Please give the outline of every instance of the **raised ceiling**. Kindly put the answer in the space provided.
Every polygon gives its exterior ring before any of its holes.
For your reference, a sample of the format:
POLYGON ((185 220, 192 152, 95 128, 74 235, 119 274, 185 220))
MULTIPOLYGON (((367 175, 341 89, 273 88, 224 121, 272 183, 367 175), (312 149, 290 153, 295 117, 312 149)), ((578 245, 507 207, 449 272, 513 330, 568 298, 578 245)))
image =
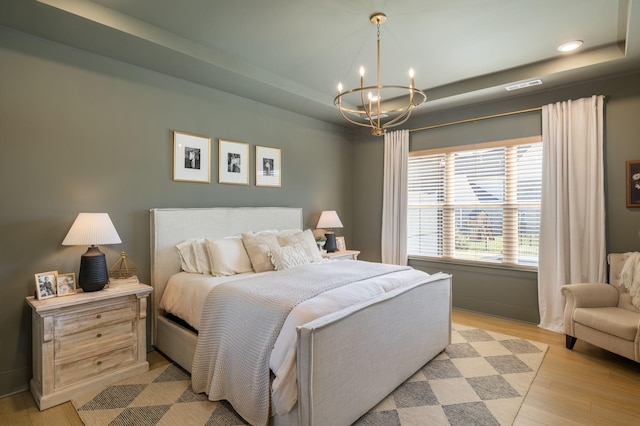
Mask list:
POLYGON ((363 64, 368 71, 367 84, 374 84, 376 27, 368 21, 373 12, 384 12, 389 19, 381 28, 382 52, 382 84, 408 84, 407 70, 412 66, 416 71, 416 85, 425 91, 429 100, 416 112, 421 113, 565 85, 596 78, 627 73, 640 69, 640 0, 368 0, 268 0, 209 1, 205 0, 1 0, 0 5, 0 24, 77 48, 330 122, 345 124, 333 104, 338 81, 349 87, 359 84, 358 68, 363 64), (582 49, 570 55, 557 52, 557 46, 573 38, 585 41, 582 49), (514 92, 506 92, 504 86, 539 78, 544 84, 514 92))

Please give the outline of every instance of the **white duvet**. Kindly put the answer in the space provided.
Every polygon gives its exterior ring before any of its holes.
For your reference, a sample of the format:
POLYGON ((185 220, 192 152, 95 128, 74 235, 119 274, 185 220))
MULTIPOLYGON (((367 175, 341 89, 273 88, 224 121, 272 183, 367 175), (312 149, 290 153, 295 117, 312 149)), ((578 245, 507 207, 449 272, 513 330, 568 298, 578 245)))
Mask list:
MULTIPOLYGON (((296 327, 302 325, 322 316, 368 300, 400 287, 417 284, 430 275, 414 269, 408 269, 346 285, 323 293, 298 305, 290 312, 276 341, 270 359, 270 367, 275 377, 272 384, 272 402, 275 413, 282 415, 288 413, 295 406, 297 399, 296 366, 296 327)), ((264 274, 272 274, 277 272, 250 273, 223 277, 215 277, 198 274, 181 272, 171 277, 165 289, 160 304, 160 308, 184 320, 197 330, 200 325, 200 317, 207 294, 214 287, 219 284, 264 274)))

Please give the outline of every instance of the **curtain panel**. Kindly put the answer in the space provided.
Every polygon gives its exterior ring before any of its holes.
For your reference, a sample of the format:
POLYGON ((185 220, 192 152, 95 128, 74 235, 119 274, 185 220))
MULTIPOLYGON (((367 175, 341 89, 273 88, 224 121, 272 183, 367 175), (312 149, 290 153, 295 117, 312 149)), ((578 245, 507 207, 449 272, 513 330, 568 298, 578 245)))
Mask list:
POLYGON ((606 259, 603 146, 603 96, 592 97, 542 106, 543 166, 538 282, 538 293, 540 316, 540 327, 564 334, 563 314, 565 301, 559 289, 563 284, 590 282, 606 282, 606 259))
POLYGON ((409 146, 409 130, 400 130, 384 134, 384 178, 382 224, 381 241, 381 258, 383 263, 402 265, 407 265, 407 181, 409 146))

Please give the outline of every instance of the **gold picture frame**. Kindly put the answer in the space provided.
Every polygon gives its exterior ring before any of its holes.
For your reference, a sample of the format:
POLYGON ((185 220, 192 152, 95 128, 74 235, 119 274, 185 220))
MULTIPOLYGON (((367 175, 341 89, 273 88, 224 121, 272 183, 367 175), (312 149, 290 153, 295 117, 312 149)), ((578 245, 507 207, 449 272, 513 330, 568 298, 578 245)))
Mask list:
POLYGON ((211 167, 211 154, 210 152, 211 138, 204 136, 177 131, 173 131, 174 143, 174 153, 173 176, 174 181, 205 183, 210 183, 211 167))
POLYGON ((75 273, 66 273, 64 274, 58 274, 57 281, 57 296, 66 296, 75 294, 77 291, 76 280, 75 273))
POLYGON ((256 146, 256 159, 255 163, 256 169, 256 186, 269 187, 281 187, 281 150, 277 148, 266 147, 262 146, 256 146))
POLYGON ((249 144, 241 142, 219 139, 219 183, 243 185, 249 185, 249 169, 250 165, 249 152, 249 144))
POLYGON ((56 297, 56 291, 58 271, 49 271, 47 272, 37 273, 35 274, 36 300, 42 300, 54 297, 56 297))

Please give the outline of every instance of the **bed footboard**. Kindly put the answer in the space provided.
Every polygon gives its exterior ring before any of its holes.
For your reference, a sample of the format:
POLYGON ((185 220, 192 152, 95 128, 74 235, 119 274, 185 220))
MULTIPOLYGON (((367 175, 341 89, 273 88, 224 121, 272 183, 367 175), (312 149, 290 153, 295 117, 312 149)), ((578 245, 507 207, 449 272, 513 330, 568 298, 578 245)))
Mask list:
POLYGON ((316 320, 298 328, 298 380, 299 392, 298 405, 300 425, 311 426, 334 425, 350 425, 373 407, 447 346, 451 337, 451 276, 437 273, 424 282, 392 292, 373 300, 316 320))

